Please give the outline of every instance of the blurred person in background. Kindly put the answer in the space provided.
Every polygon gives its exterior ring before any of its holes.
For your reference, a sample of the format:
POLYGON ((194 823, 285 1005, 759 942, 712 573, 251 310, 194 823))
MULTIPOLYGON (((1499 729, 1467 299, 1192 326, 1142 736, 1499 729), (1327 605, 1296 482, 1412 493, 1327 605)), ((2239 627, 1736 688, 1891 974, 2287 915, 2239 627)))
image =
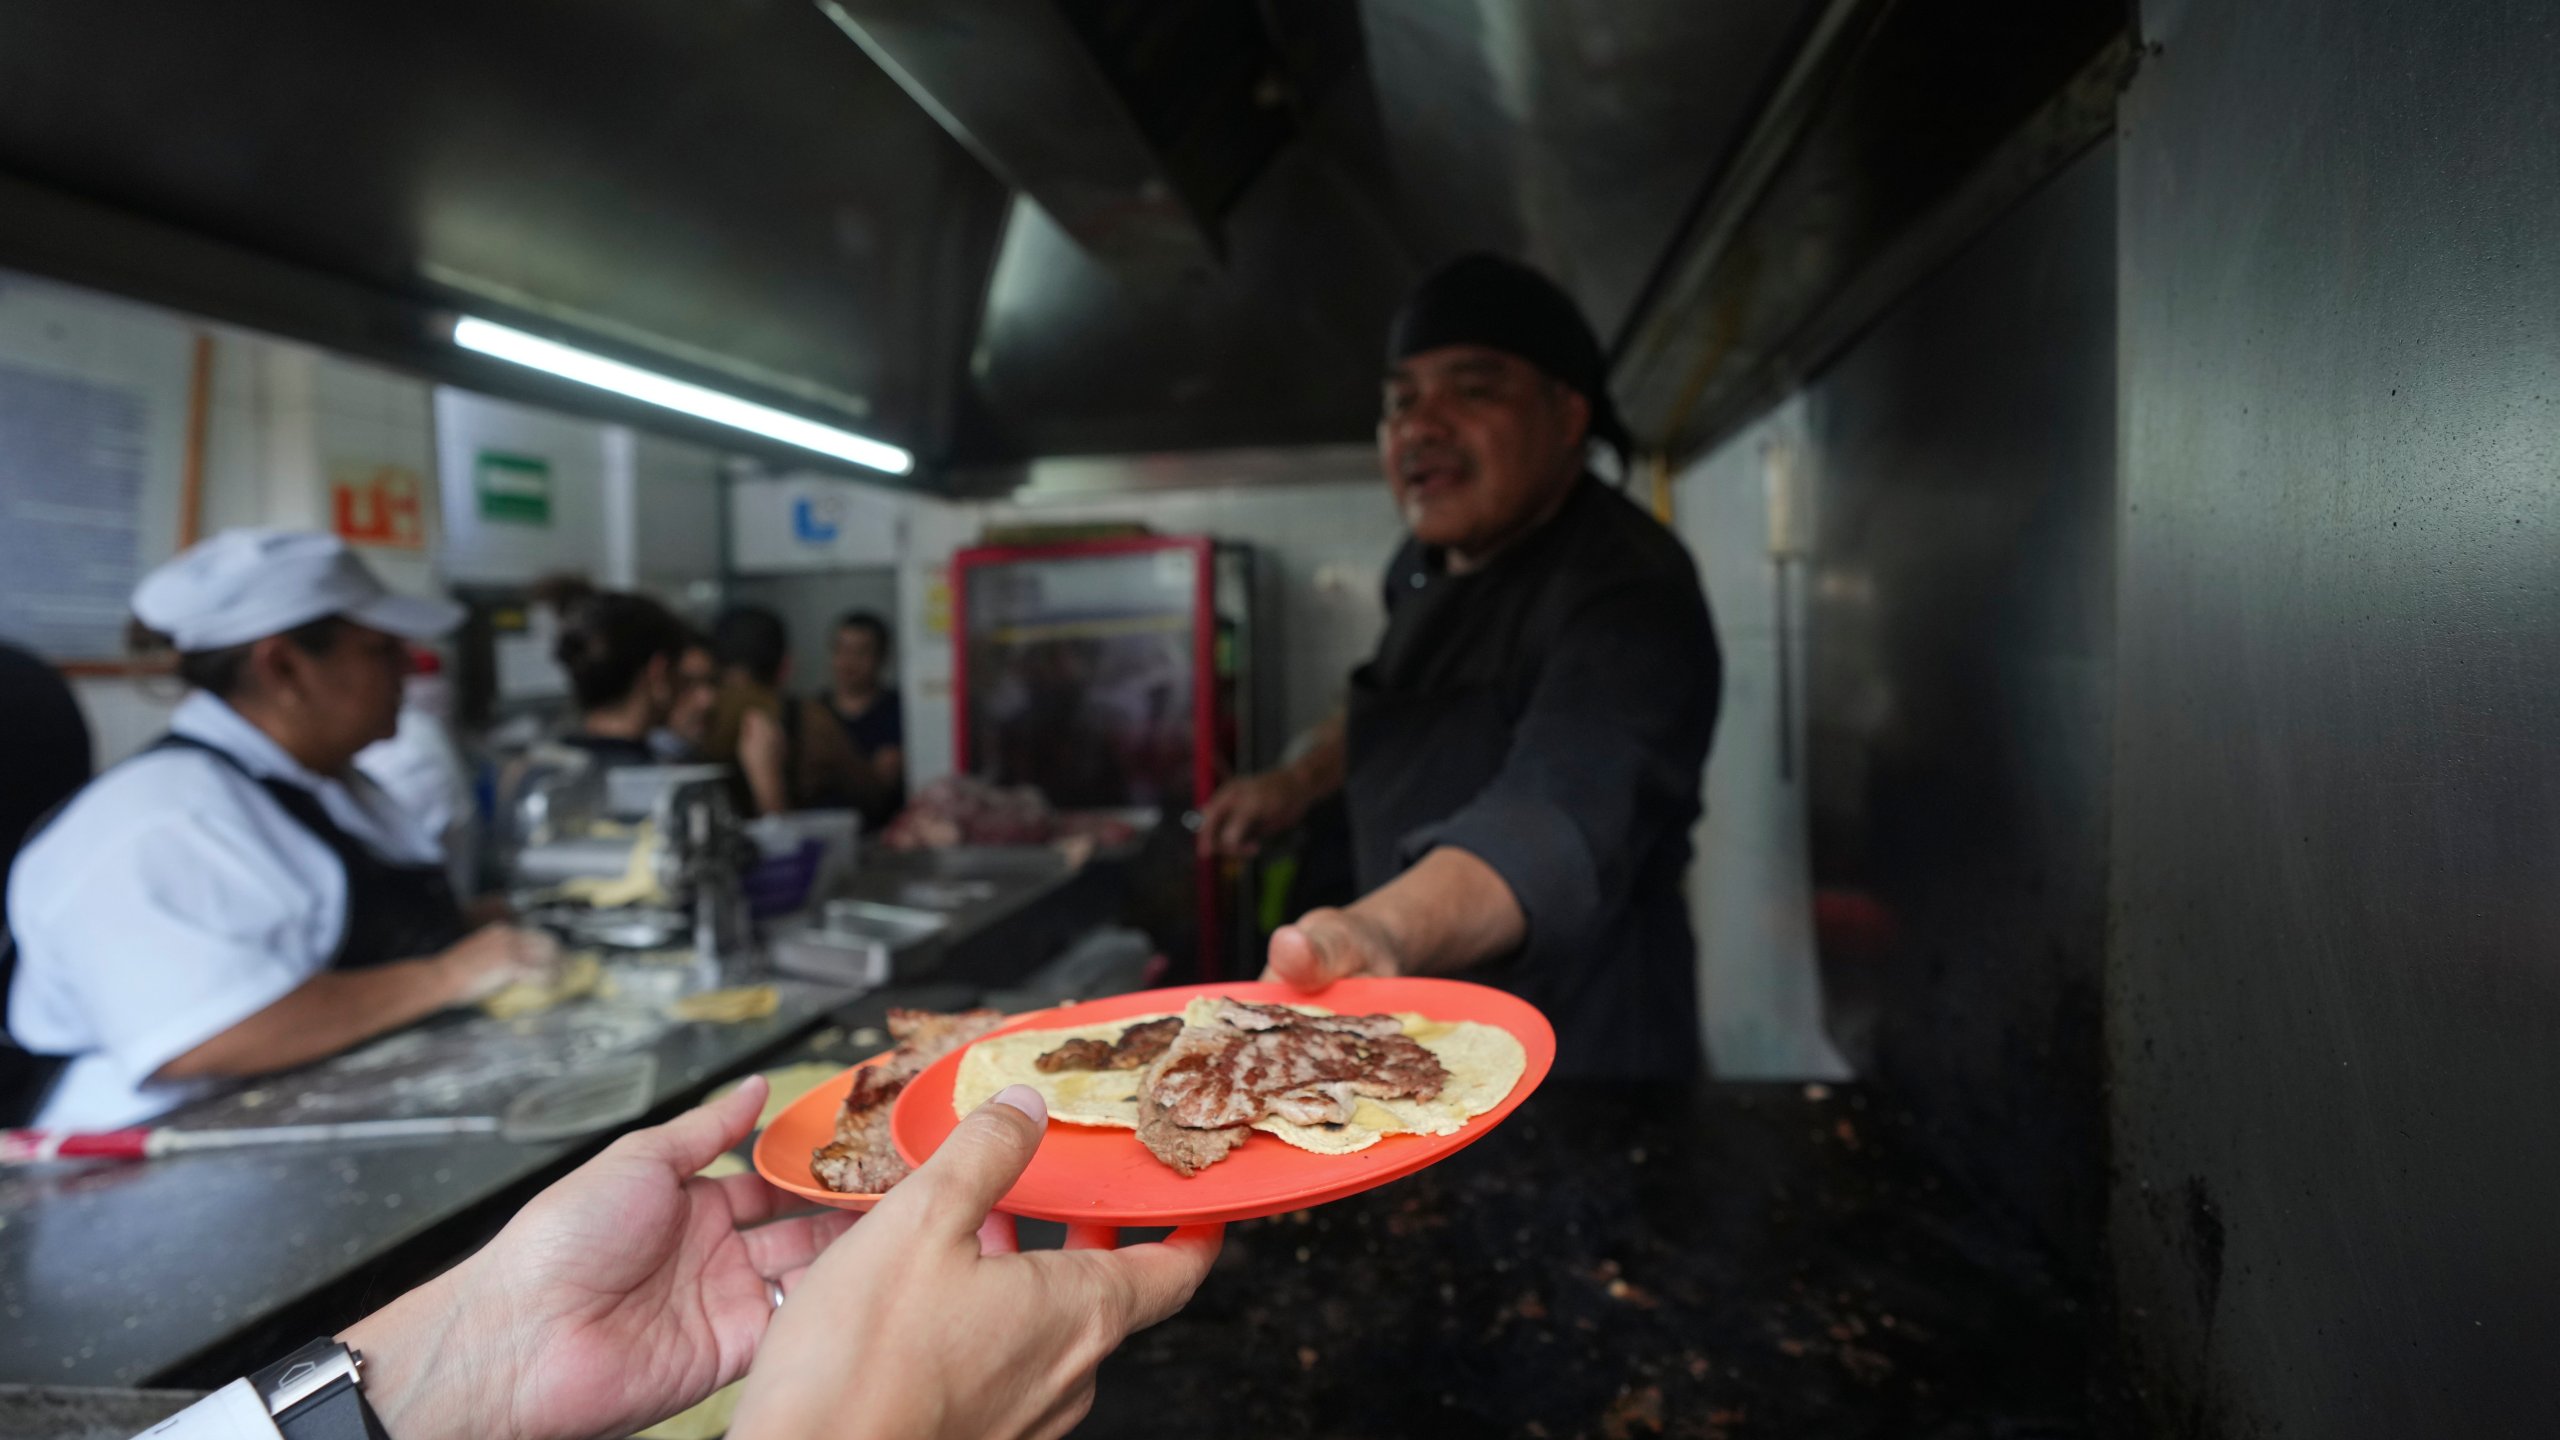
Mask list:
POLYGON ((132 597, 137 619, 169 639, 190 692, 173 714, 168 735, 88 784, 29 841, 10 873, 7 1029, 28 1053, 63 1060, 36 1117, 43 1126, 103 1130, 138 1123, 236 1078, 300 1066, 543 970, 557 955, 547 939, 497 924, 472 932, 431 835, 355 766, 360 751, 395 734, 410 643, 437 638, 462 618, 451 602, 393 595, 337 537, 276 530, 232 530, 195 546, 147 574, 132 597))
MULTIPOLYGON (((88 725, 68 680, 54 666, 30 650, 0 642, 0 877, 2 881, 29 831, 70 798, 92 776, 93 746, 88 725)), ((0 944, 5 944, 7 914, 4 889, 0 889, 0 944)))
POLYGON ((411 644, 408 648, 409 673, 404 680, 395 735, 368 747, 357 755, 356 766, 440 844, 458 894, 464 891, 475 866, 474 839, 477 829, 470 771, 451 731, 452 700, 441 654, 429 645, 411 644))
POLYGON ((663 724, 650 735, 651 747, 663 763, 686 763, 702 759, 719 687, 719 667, 706 636, 688 628, 685 645, 676 664, 676 695, 663 724))
POLYGON ((579 714, 575 726, 558 739, 605 769, 662 763, 650 738, 672 715, 678 698, 679 667, 690 636, 686 628, 665 606, 645 595, 621 592, 596 592, 570 601, 562 610, 554 654, 568 676, 579 714))
POLYGON ((737 791, 748 815, 770 815, 803 808, 852 807, 860 766, 853 744, 825 706, 813 697, 793 705, 782 692, 789 675, 789 635, 783 618, 766 607, 747 605, 730 608, 716 620, 711 635, 712 654, 721 671, 704 744, 704 758, 734 766, 738 779, 737 791))
POLYGON ((842 616, 833 635, 830 654, 832 686, 821 702, 831 718, 841 727, 854 752, 849 799, 868 830, 877 831, 895 817, 905 802, 903 705, 899 690, 883 682, 892 644, 886 622, 875 613, 856 611, 842 616))
POLYGON ((704 759, 732 766, 743 814, 777 814, 790 808, 787 756, 781 721, 782 687, 789 668, 788 630, 780 616, 767 608, 749 605, 727 609, 715 620, 709 639, 719 674, 702 746, 704 759))

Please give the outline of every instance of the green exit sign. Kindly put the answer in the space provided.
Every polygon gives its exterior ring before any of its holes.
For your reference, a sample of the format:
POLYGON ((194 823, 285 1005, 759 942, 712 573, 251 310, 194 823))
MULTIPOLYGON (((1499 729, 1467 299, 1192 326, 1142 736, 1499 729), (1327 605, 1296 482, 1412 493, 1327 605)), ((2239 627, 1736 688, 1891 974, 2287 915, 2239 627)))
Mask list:
POLYGON ((480 515, 487 520, 548 527, 551 516, 552 479, 550 462, 543 458, 490 451, 479 452, 475 467, 475 487, 480 515))

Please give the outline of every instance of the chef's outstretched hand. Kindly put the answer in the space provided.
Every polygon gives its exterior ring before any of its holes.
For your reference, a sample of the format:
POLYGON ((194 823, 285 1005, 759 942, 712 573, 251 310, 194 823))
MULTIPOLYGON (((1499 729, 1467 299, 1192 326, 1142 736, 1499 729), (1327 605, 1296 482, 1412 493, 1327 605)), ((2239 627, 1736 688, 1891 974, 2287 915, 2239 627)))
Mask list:
POLYGON ((366 1356, 365 1390, 389 1433, 406 1440, 500 1436, 531 1440, 628 1433, 696 1403, 745 1372, 774 1315, 767 1281, 794 1288, 812 1260, 856 1218, 838 1211, 775 1221, 795 1200, 751 1174, 706 1180, 695 1173, 751 1131, 768 1093, 764 1079, 753 1076, 734 1092, 659 1126, 630 1133, 536 1197, 480 1253, 349 1328, 341 1337, 366 1356))
POLYGON ((1262 980, 1284 982, 1304 991, 1319 991, 1337 980, 1357 976, 1396 976, 1407 970, 1393 936, 1380 923, 1351 909, 1319 908, 1272 933, 1262 980))
POLYGON ((1013 1085, 965 1118, 934 1154, 812 1267, 766 1336, 729 1433, 738 1440, 805 1440, 809 1437, 899 1437, 903 1440, 1001 1440, 1064 1435, 1090 1410, 1098 1365, 1129 1335, 1179 1311, 1204 1279, 1221 1246, 1221 1226, 1183 1226, 1162 1241, 1118 1249, 1080 1248, 1073 1229, 1065 1250, 1022 1253, 1013 1247, 1008 1218, 989 1213, 1031 1160, 1045 1133, 1045 1104, 1034 1089, 1013 1085))
POLYGON ((1527 936, 1526 916, 1505 879, 1484 860, 1465 850, 1439 845, 1395 878, 1346 907, 1316 909, 1272 934, 1263 978, 1314 991, 1346 977, 1444 974, 1517 950, 1527 936))

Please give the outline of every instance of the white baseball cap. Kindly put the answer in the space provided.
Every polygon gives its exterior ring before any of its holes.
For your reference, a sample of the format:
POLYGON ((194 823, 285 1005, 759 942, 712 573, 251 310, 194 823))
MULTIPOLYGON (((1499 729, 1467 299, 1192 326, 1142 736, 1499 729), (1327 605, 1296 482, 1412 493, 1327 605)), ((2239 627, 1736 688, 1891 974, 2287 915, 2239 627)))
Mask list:
POLYGON ((342 539, 325 534, 267 529, 234 529, 201 542, 152 570, 133 591, 132 610, 141 623, 170 637, 180 652, 198 652, 245 644, 333 614, 411 641, 440 637, 460 623, 465 611, 453 602, 392 594, 342 539))

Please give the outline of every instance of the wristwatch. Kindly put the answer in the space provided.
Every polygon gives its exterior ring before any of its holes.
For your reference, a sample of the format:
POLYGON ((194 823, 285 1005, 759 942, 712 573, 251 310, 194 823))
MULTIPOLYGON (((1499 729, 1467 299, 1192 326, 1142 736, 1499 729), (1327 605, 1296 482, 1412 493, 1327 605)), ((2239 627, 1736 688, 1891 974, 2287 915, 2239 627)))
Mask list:
POLYGON ((284 1440, 390 1440, 361 1393, 362 1359, 360 1353, 331 1336, 315 1340, 249 1377, 284 1440))

